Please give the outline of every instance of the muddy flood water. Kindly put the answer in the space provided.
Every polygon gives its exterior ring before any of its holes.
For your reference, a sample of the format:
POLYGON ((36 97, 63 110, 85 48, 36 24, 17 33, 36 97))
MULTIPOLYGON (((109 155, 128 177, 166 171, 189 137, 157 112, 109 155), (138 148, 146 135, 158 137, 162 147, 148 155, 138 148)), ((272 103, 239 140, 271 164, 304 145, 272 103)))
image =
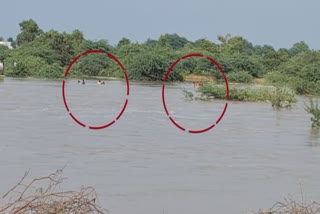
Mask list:
MULTIPOLYGON (((81 186, 92 186, 97 190, 100 204, 112 214, 174 214, 251 213, 260 208, 270 208, 275 202, 287 197, 300 200, 300 192, 302 188, 305 200, 320 200, 320 133, 311 129, 310 117, 303 109, 305 98, 298 96, 299 102, 290 110, 274 111, 269 103, 245 103, 228 101, 228 108, 222 120, 210 131, 200 134, 191 134, 180 130, 170 121, 163 108, 161 96, 161 83, 130 82, 130 92, 126 109, 120 119, 108 128, 100 130, 90 130, 88 126, 96 126, 108 123, 115 119, 123 107, 126 97, 126 81, 106 81, 106 85, 97 85, 95 81, 87 80, 85 85, 78 84, 76 80, 68 80, 66 84, 66 99, 72 114, 87 126, 83 128, 70 117, 63 103, 61 89, 62 81, 55 81, 16 79, 5 78, 0 84, 0 195, 17 183, 26 171, 30 169, 29 178, 44 176, 56 170, 65 167, 63 177, 67 177, 62 186, 64 190, 79 190, 81 186)), ((187 101, 183 99, 182 87, 193 90, 193 85, 185 83, 166 85, 165 95, 168 111, 174 120, 188 130, 206 128, 216 121, 225 105, 225 101, 187 101)))

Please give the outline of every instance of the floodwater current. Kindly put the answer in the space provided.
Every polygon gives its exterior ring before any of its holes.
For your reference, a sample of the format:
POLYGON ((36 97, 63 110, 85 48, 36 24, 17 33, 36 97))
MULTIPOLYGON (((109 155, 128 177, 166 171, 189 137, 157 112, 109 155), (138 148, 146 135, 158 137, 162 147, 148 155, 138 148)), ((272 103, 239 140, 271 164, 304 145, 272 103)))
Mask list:
MULTIPOLYGON (((66 84, 66 99, 72 114, 87 126, 83 128, 70 117, 63 103, 61 89, 62 81, 54 81, 5 78, 0 84, 0 195, 17 183, 26 171, 30 169, 29 178, 44 176, 64 167, 64 177, 67 177, 62 186, 64 190, 79 190, 81 186, 93 186, 97 191, 99 198, 98 202, 112 214, 176 214, 251 213, 260 208, 268 208, 285 197, 291 197, 300 201, 300 190, 304 191, 304 200, 320 200, 320 132, 311 129, 310 117, 303 109, 305 98, 298 96, 299 102, 291 109, 273 110, 269 103, 247 103, 228 101, 228 107, 222 121, 209 131, 201 134, 191 134, 178 129, 169 119, 164 110, 161 98, 162 83, 130 82, 130 95, 126 97, 126 81, 106 81, 106 85, 97 85, 94 80, 87 80, 85 85, 78 84, 76 80, 68 80, 66 84), (87 127, 105 124, 114 120, 114 124, 105 129, 92 130, 87 127), (122 108, 127 97, 128 105, 119 120, 115 120, 122 108)), ((181 88, 193 90, 192 85, 187 83, 177 83, 166 86, 165 96, 168 111, 173 119, 188 130, 205 128, 216 122, 226 101, 185 101, 181 88)))

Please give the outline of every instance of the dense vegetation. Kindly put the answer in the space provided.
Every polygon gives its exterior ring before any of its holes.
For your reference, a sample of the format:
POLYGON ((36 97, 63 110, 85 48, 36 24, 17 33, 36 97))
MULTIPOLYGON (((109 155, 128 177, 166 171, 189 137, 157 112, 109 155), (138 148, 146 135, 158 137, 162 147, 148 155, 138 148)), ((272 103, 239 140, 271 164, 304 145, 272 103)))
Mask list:
MULTIPOLYGON (((213 58, 221 65, 231 82, 251 83, 254 78, 265 78, 267 83, 291 87, 297 94, 320 94, 320 50, 311 50, 303 41, 295 43, 289 50, 283 48, 276 50, 268 45, 254 45, 240 36, 232 36, 228 34, 224 36, 218 35, 218 44, 205 39, 200 39, 194 42, 188 40, 176 34, 168 34, 162 35, 156 40, 149 39, 143 43, 133 43, 127 38, 121 39, 115 47, 109 44, 107 40, 92 41, 85 38, 80 29, 69 33, 52 30, 45 32, 40 28, 34 20, 30 19, 19 24, 21 30, 15 40, 9 38, 15 48, 11 50, 5 46, 0 45, 0 61, 4 61, 6 66, 5 75, 15 77, 60 78, 73 58, 82 52, 91 49, 101 49, 110 52, 118 57, 127 70, 129 78, 133 80, 161 80, 169 67, 175 60, 188 53, 200 53, 213 58), (12 65, 16 61, 16 68, 12 65)), ((123 72, 116 63, 105 55, 97 53, 83 56, 75 63, 70 72, 70 76, 95 76, 123 78, 123 72)), ((204 58, 189 58, 179 62, 170 74, 169 80, 180 81, 188 74, 209 75, 218 80, 222 80, 222 76, 216 67, 204 58)))

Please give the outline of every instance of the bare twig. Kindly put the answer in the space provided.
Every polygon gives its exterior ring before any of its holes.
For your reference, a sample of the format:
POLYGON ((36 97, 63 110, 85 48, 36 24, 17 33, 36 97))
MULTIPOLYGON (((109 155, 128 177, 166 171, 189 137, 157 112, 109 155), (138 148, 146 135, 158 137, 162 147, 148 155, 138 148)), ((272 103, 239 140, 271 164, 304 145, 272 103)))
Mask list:
POLYGON ((260 211, 256 214, 320 214, 320 204, 316 202, 312 201, 311 203, 307 204, 303 202, 301 203, 299 203, 293 200, 284 198, 284 202, 277 202, 271 209, 271 210, 266 212, 260 211))
POLYGON ((62 175, 62 170, 57 170, 56 172, 43 177, 36 178, 26 184, 24 182, 29 172, 28 170, 19 182, 1 197, 0 198, 0 213, 7 214, 68 214, 103 214, 109 211, 104 210, 96 203, 97 195, 94 188, 90 187, 84 187, 79 190, 81 191, 56 191, 56 189, 63 180, 62 175), (32 191, 32 190, 38 182, 48 182, 47 187, 42 191, 32 191))

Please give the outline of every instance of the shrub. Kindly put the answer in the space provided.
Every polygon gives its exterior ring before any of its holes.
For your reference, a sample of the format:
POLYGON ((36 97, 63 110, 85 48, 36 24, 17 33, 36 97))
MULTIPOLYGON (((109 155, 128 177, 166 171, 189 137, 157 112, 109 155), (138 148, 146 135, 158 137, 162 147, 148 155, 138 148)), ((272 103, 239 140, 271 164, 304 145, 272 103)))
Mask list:
MULTIPOLYGON (((43 67, 47 65, 47 63, 45 59, 39 57, 29 56, 23 56, 25 57, 18 58, 17 61, 17 65, 16 69, 13 69, 12 66, 7 66, 8 69, 6 75, 14 77, 27 77, 39 72, 43 67)), ((12 65, 14 59, 12 58, 8 58, 7 63, 7 65, 12 65)))
MULTIPOLYGON (((134 80, 143 80, 158 81, 162 80, 167 70, 172 62, 171 62, 170 58, 167 57, 163 55, 158 54, 157 52, 152 51, 148 51, 141 54, 135 56, 132 63, 128 65, 128 73, 129 79, 134 80)), ((180 71, 173 69, 168 78, 168 81, 182 81, 183 77, 180 71)))
POLYGON ((283 87, 276 87, 276 89, 272 91, 272 92, 269 97, 269 101, 271 102, 272 106, 272 107, 279 108, 287 108, 292 106, 292 103, 296 102, 295 94, 291 89, 283 87))
POLYGON ((320 127, 320 108, 317 100, 317 102, 316 102, 312 100, 314 99, 310 99, 309 101, 309 105, 306 105, 305 103, 305 108, 306 112, 307 112, 312 115, 311 119, 312 123, 312 127, 320 127))
POLYGON ((62 67, 57 63, 54 63, 50 65, 44 65, 39 71, 39 72, 35 75, 39 77, 50 78, 62 78, 64 73, 64 71, 62 67))
POLYGON ((123 70, 119 69, 103 69, 103 70, 99 72, 98 76, 105 77, 110 77, 119 78, 123 79, 124 78, 124 74, 123 70))
POLYGON ((248 73, 249 72, 244 71, 241 71, 237 72, 232 72, 227 74, 227 77, 229 82, 244 83, 252 83, 253 81, 253 76, 248 73))
POLYGON ((190 101, 193 100, 193 96, 194 97, 193 93, 189 91, 184 88, 183 87, 182 91, 185 99, 190 101))
POLYGON ((312 82, 309 81, 301 78, 301 77, 287 75, 282 73, 278 71, 274 71, 269 73, 265 76, 266 82, 272 85, 280 87, 283 86, 291 88, 295 93, 300 94, 320 94, 320 81, 312 82))
POLYGON ((99 53, 94 53, 92 54, 83 56, 80 58, 79 59, 75 65, 75 67, 81 74, 91 76, 96 76, 98 75, 100 71, 109 67, 110 67, 110 60, 106 55, 99 53))

